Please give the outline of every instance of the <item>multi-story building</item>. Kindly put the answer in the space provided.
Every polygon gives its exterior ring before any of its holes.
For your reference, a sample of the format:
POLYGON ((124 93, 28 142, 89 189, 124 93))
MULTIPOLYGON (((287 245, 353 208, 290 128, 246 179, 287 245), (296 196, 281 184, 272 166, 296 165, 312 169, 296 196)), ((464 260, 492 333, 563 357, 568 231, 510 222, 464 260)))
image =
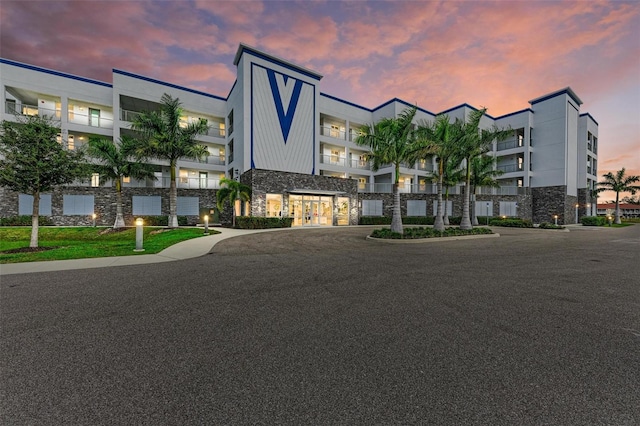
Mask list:
MULTIPOLYGON (((201 161, 186 160, 178 162, 178 213, 197 221, 198 216, 215 208, 215 196, 221 176, 236 178, 252 187, 252 201, 241 207, 242 213, 257 216, 293 216, 295 226, 357 224, 360 216, 391 215, 394 168, 390 166, 373 171, 364 148, 354 142, 362 125, 398 115, 411 104, 396 98, 372 109, 320 92, 321 74, 241 44, 236 55, 237 79, 226 98, 114 69, 111 84, 4 59, 0 60, 0 83, 5 99, 0 108, 2 120, 16 120, 16 114, 47 114, 60 122, 60 140, 69 149, 77 149, 93 135, 118 140, 122 135, 131 134, 130 123, 137 113, 157 109, 164 92, 182 101, 185 123, 205 118, 210 126, 208 133, 197 138, 210 153, 201 161)), ((592 194, 597 177, 598 123, 587 113, 580 113, 581 100, 569 87, 531 100, 529 108, 498 117, 483 116, 481 126, 510 127, 515 130, 511 139, 495 143, 488 155, 495 156, 497 169, 505 172, 499 178, 500 188, 478 188, 474 206, 477 216, 517 216, 538 222, 551 221, 557 214, 560 222, 573 223, 578 216, 596 214, 592 194)), ((40 211, 58 223, 85 223, 94 211, 102 224, 113 222, 112 188, 102 187, 96 174, 88 183, 64 187, 44 196, 40 211)), ((403 216, 434 215, 436 191, 432 178, 436 158, 428 157, 401 167, 399 176, 403 216)), ((159 215, 168 213, 169 165, 157 161, 155 180, 141 181, 125 179, 125 216, 130 220, 137 215, 159 215)), ((30 214, 31 197, 0 188, 0 215, 30 214)), ((452 119, 465 117, 475 108, 465 103, 437 114, 419 108, 415 120, 432 120, 439 114, 446 114, 452 119)), ((453 215, 461 216, 463 185, 450 188, 447 210, 453 215)))

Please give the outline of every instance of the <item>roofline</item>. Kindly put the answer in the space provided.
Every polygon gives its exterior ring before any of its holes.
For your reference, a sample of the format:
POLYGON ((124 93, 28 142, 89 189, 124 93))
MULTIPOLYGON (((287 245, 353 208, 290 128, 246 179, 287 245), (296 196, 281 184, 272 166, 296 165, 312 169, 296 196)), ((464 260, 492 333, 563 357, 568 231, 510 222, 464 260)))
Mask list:
POLYGON ((67 78, 111 88, 113 88, 112 84, 101 81, 78 76, 53 70, 32 65, 20 62, 14 61, 8 59, 0 58, 0 63, 6 64, 35 71, 49 74, 65 78, 67 78))
POLYGON ((193 89, 188 88, 170 83, 139 75, 116 69, 112 69, 114 74, 120 74, 129 77, 139 79, 177 89, 204 96, 220 100, 227 101, 227 98, 222 97, 214 95, 193 89))
POLYGON ((347 101, 324 93, 320 93, 320 96, 323 96, 332 100, 333 100, 364 110, 368 112, 372 112, 373 110, 363 106, 347 101))
POLYGON ((292 63, 276 56, 271 55, 243 43, 240 43, 234 59, 233 65, 237 66, 243 53, 246 51, 252 55, 267 61, 301 73, 316 80, 322 80, 323 75, 298 65, 292 63))
POLYGON ((531 108, 527 108, 522 110, 506 114, 495 118, 495 120, 497 120, 509 117, 515 115, 520 114, 525 112, 529 112, 533 114, 534 112, 531 108))
POLYGON ((547 94, 529 101, 531 105, 559 96, 565 94, 569 95, 578 105, 582 105, 584 103, 580 99, 570 87, 566 87, 566 88, 547 94))
POLYGON ((598 122, 595 119, 591 114, 587 112, 587 113, 580 114, 579 117, 588 116, 595 124, 599 126, 598 122))
MULTIPOLYGON (((454 110, 459 109, 464 107, 469 108, 475 111, 479 111, 479 108, 477 108, 467 103, 464 103, 457 106, 448 109, 437 114, 440 115, 446 114, 454 110)), ((493 120, 497 119, 485 112, 484 116, 493 120)))
POLYGON ((397 98, 393 98, 386 102, 376 107, 371 110, 373 112, 378 110, 394 102, 397 102, 405 105, 409 107, 416 107, 417 110, 431 115, 435 117, 437 115, 432 112, 403 100, 396 97, 397 98))

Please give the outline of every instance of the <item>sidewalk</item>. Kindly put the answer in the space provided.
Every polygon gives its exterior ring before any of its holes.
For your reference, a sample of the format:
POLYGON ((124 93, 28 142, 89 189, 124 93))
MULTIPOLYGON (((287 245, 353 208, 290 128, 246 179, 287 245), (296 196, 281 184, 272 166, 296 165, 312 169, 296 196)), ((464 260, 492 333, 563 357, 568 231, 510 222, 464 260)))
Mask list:
POLYGON ((80 269, 156 263, 187 259, 201 256, 206 254, 219 242, 225 239, 259 232, 272 231, 278 229, 250 230, 245 230, 226 228, 210 228, 220 232, 219 234, 205 236, 184 241, 171 246, 156 254, 106 257, 81 259, 4 264, 0 265, 0 276, 4 275, 80 269))

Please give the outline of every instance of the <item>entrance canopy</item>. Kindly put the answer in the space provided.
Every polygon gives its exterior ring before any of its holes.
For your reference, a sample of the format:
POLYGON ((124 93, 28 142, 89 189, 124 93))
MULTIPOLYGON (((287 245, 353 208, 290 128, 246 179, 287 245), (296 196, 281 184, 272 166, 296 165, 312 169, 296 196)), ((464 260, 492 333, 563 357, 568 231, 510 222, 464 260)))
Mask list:
POLYGON ((293 189, 285 191, 291 194, 295 194, 316 195, 322 195, 329 196, 342 195, 347 193, 343 191, 318 190, 314 189, 313 189, 293 189))

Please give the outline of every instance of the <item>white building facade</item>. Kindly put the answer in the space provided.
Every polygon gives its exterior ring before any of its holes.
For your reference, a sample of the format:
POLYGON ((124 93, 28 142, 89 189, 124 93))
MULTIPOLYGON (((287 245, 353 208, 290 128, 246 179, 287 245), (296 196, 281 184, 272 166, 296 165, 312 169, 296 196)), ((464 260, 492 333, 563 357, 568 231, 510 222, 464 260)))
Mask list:
MULTIPOLYGON (((184 111, 183 122, 207 119, 209 132, 197 138, 207 148, 209 155, 200 161, 183 160, 178 163, 178 212, 195 224, 200 216, 215 211, 216 192, 222 177, 236 178, 252 187, 252 200, 241 213, 257 216, 292 217, 294 226, 334 226, 357 224, 362 216, 391 216, 394 169, 390 166, 373 171, 365 156, 366 149, 353 143, 361 126, 397 115, 411 105, 397 98, 371 109, 320 92, 322 75, 246 45, 240 45, 234 61, 238 77, 226 98, 114 69, 112 83, 101 82, 0 58, 0 83, 5 99, 0 108, 0 118, 15 122, 16 114, 52 116, 60 125, 60 141, 69 149, 77 149, 91 137, 103 137, 115 140, 130 133, 131 119, 141 112, 157 109, 162 95, 167 93, 181 101, 184 111)), ((581 101, 570 87, 530 100, 530 108, 498 117, 484 116, 480 126, 512 127, 513 138, 495 144, 488 154, 496 158, 496 168, 504 172, 499 178, 500 188, 478 188, 474 206, 477 216, 510 216, 550 223, 557 214, 560 223, 574 223, 577 216, 596 214, 595 198, 591 198, 597 177, 598 124, 589 113, 580 113, 581 101)), ((110 184, 100 187, 98 175, 89 182, 62 188, 44 196, 41 211, 58 224, 83 224, 95 212, 101 224, 111 224, 115 215, 110 184)), ((401 167, 399 176, 403 216, 432 216, 435 211, 436 188, 431 179, 436 159, 429 157, 401 167)), ((136 216, 168 214, 169 165, 157 161, 155 180, 141 181, 127 179, 124 185, 125 217, 129 223, 136 216)), ((0 188, 0 216, 30 214, 30 197, 0 188)), ((448 211, 454 216, 461 216, 463 185, 449 189, 448 211)), ((464 104, 439 113, 453 118, 464 118, 474 107, 464 104)), ((418 108, 416 119, 433 120, 437 114, 418 108)), ((221 221, 225 221, 229 213, 222 212, 221 221)))

